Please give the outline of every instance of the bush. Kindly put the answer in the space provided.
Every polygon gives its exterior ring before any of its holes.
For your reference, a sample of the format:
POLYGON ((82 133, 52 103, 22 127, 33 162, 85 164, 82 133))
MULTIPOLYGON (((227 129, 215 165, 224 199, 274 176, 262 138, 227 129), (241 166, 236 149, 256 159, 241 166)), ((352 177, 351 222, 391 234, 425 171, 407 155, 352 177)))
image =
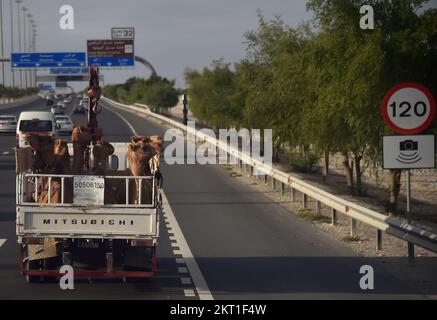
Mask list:
POLYGON ((291 170, 296 172, 303 173, 313 173, 317 171, 316 165, 320 159, 319 155, 316 154, 310 151, 304 152, 297 152, 295 151, 290 153, 289 158, 289 165, 291 170))
POLYGON ((135 77, 127 80, 124 84, 110 85, 105 86, 103 90, 104 95, 109 98, 124 103, 131 104, 138 103, 143 103, 149 106, 153 111, 158 112, 175 106, 179 100, 179 93, 175 86, 175 82, 158 76, 154 76, 147 80, 135 77))

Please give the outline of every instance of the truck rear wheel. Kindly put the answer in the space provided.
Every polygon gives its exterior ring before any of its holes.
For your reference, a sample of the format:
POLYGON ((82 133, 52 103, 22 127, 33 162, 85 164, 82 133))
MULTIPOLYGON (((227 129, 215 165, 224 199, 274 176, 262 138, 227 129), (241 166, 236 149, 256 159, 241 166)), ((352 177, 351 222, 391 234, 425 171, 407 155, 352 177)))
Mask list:
MULTIPOLYGON (((26 272, 28 272, 32 270, 39 270, 40 268, 40 261, 38 260, 34 260, 36 261, 26 261, 24 264, 24 268, 26 272)), ((43 280, 41 276, 32 276, 27 274, 25 277, 27 283, 39 283, 43 280)))

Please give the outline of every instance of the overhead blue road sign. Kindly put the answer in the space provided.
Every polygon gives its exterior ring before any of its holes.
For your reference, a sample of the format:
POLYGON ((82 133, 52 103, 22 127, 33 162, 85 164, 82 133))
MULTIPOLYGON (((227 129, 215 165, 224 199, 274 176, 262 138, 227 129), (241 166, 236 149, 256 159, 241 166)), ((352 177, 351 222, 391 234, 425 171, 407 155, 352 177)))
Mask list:
POLYGON ((88 75, 89 73, 89 69, 88 67, 84 67, 82 68, 51 68, 50 70, 50 74, 53 75, 88 75))
POLYGON ((12 53, 11 60, 12 68, 27 68, 25 69, 34 68, 45 68, 68 67, 86 67, 86 54, 83 52, 71 52, 69 53, 12 53))

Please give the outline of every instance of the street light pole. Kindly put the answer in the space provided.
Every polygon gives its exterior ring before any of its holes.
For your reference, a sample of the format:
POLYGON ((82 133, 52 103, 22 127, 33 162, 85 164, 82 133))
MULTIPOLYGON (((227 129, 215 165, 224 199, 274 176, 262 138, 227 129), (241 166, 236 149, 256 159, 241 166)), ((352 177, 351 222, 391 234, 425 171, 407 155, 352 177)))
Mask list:
MULTIPOLYGON (((3 16, 3 0, 0 0, 0 28, 1 26, 0 39, 1 44, 0 47, 0 53, 3 60, 4 58, 4 48, 3 37, 4 33, 3 16)), ((5 86, 5 76, 4 63, 2 60, 2 85, 5 86)))
MULTIPOLYGON (((18 47, 20 54, 22 51, 21 32, 21 15, 20 4, 24 1, 22 0, 15 0, 16 4, 17 2, 18 18, 18 37, 19 49, 18 47)), ((23 74, 21 69, 20 68, 19 75, 19 79, 20 77, 19 84, 19 88, 23 88, 23 74)))
MULTIPOLYGON (((36 45, 37 27, 35 23, 33 26, 33 49, 35 53, 37 49, 36 46, 36 45)), ((33 72, 34 82, 36 88, 37 86, 37 72, 36 68, 33 72)))
MULTIPOLYGON (((14 50, 14 43, 13 20, 13 0, 10 0, 10 20, 11 38, 11 57, 14 50)), ((12 60, 11 62, 11 70, 12 82, 12 86, 14 89, 16 85, 15 80, 15 72, 12 68, 12 60)))
MULTIPOLYGON (((31 47, 31 35, 32 19, 32 15, 30 12, 28 15, 27 13, 28 23, 28 30, 25 30, 26 34, 28 31, 28 35, 27 48, 28 52, 30 53, 32 52, 31 47)), ((27 71, 27 75, 29 79, 28 84, 29 87, 32 87, 32 83, 31 78, 32 71, 30 69, 27 71)))
MULTIPOLYGON (((24 23, 23 30, 23 52, 27 52, 26 43, 26 36, 27 32, 26 27, 26 11, 29 10, 25 7, 22 8, 23 14, 23 19, 24 23)), ((28 79, 27 70, 25 70, 24 73, 24 80, 23 78, 24 84, 24 89, 27 89, 27 85, 28 79)))

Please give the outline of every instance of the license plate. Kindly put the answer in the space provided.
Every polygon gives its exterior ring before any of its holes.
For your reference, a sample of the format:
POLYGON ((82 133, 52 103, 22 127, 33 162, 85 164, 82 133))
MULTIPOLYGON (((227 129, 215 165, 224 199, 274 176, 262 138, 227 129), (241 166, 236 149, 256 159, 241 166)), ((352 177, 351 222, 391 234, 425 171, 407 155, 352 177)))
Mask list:
POLYGON ((94 241, 86 242, 87 241, 82 241, 77 244, 78 249, 79 248, 88 249, 98 249, 99 247, 99 243, 94 241))

